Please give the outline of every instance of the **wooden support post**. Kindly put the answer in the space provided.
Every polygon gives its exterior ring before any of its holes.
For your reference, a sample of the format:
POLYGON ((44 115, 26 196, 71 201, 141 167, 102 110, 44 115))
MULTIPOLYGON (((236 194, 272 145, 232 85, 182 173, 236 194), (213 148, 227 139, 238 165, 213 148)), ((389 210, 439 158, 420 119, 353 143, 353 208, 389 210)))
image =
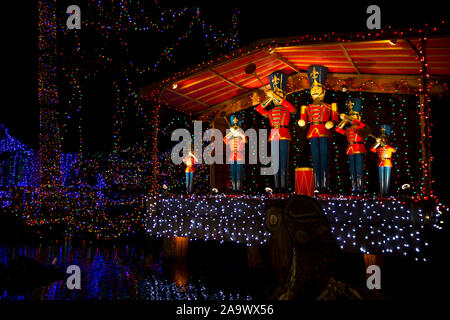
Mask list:
POLYGON ((405 40, 416 54, 421 64, 421 88, 418 89, 422 92, 419 96, 420 110, 421 141, 422 157, 422 166, 423 184, 422 195, 426 198, 432 194, 431 160, 430 150, 429 127, 430 110, 428 105, 429 99, 429 89, 428 85, 429 71, 428 65, 426 60, 425 47, 426 38, 421 36, 420 43, 420 49, 408 39, 405 40))
POLYGON ((185 237, 173 237, 169 238, 164 238, 163 241, 163 252, 166 257, 171 259, 182 260, 186 259, 188 254, 188 250, 189 238, 185 237))
POLYGON ((155 109, 154 114, 154 128, 152 140, 152 145, 153 149, 152 158, 154 164, 153 171, 153 180, 154 184, 153 189, 154 191, 158 190, 159 182, 159 166, 158 151, 159 139, 158 135, 159 131, 160 119, 159 114, 160 110, 160 106, 156 103, 154 106, 155 109))
POLYGON ((210 189, 215 188, 216 186, 216 166, 214 163, 209 166, 210 175, 209 180, 210 178, 210 189))
POLYGON ((188 283, 189 279, 188 264, 184 261, 174 261, 171 265, 171 270, 172 282, 173 282, 178 286, 176 287, 182 288, 188 283))
POLYGON ((431 164, 431 160, 430 131, 430 116, 431 118, 429 103, 430 100, 429 95, 428 79, 429 75, 429 68, 426 59, 426 52, 425 54, 426 47, 425 43, 426 39, 422 36, 420 42, 421 49, 420 53, 422 57, 420 59, 422 66, 422 89, 423 93, 420 97, 421 111, 421 118, 423 115, 423 121, 421 121, 421 128, 423 125, 423 129, 422 139, 423 143, 424 155, 423 159, 424 163, 424 168, 423 173, 424 177, 425 195, 430 197, 432 194, 432 187, 431 164))
POLYGON ((428 117, 429 115, 427 99, 424 94, 419 95, 420 111, 420 115, 421 145, 422 166, 423 168, 422 172, 423 180, 423 195, 428 197, 431 193, 432 187, 431 167, 430 150, 430 145, 428 133, 429 129, 428 117))
POLYGON ((378 254, 364 254, 365 269, 364 272, 366 276, 366 278, 368 278, 367 269, 370 265, 376 265, 380 268, 381 272, 381 279, 383 279, 384 259, 382 255, 378 254))

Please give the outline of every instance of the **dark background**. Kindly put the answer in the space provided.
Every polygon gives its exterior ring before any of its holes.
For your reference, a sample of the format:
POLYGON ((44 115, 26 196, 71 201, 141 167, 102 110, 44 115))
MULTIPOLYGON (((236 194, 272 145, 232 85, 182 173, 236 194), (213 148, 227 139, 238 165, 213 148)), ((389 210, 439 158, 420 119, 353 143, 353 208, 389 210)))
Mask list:
MULTIPOLYGON (((238 8, 240 12, 238 29, 240 47, 264 38, 295 36, 311 33, 348 32, 366 31, 367 5, 376 4, 380 6, 382 29, 397 28, 421 27, 426 23, 440 25, 442 20, 449 22, 445 2, 422 2, 419 6, 414 3, 379 1, 360 1, 356 2, 342 1, 325 2, 275 1, 271 2, 231 1, 191 1, 179 2, 159 1, 162 7, 170 7, 199 6, 207 23, 225 26, 230 21, 233 9, 238 8)), ((37 1, 24 1, 14 4, 9 4, 2 12, 2 34, 3 68, 2 94, 3 101, 0 113, 0 121, 10 129, 10 133, 32 148, 38 149, 39 117, 39 109, 37 101, 37 59, 38 55, 37 26, 37 1)), ((86 143, 89 151, 108 151, 111 146, 112 93, 111 84, 111 73, 106 70, 93 79, 86 80, 86 143)), ((444 128, 449 114, 449 98, 438 98, 432 107, 433 138, 432 143, 432 153, 435 158, 433 165, 433 174, 442 199, 447 199, 445 187, 449 177, 446 167, 449 158, 445 153, 447 133, 444 128)), ((146 85, 206 60, 208 56, 202 36, 194 33, 192 39, 182 44, 176 52, 176 63, 167 63, 161 66, 158 72, 151 72, 132 80, 139 85, 146 85)), ((138 61, 152 61, 159 53, 161 48, 171 42, 171 34, 143 33, 133 32, 124 36, 131 42, 129 55, 138 61)), ((83 1, 60 1, 58 5, 59 14, 66 16, 65 9, 69 4, 79 4, 82 11, 82 19, 95 19, 83 10, 83 1)), ((83 33, 81 43, 96 47, 97 39, 95 34, 83 33)), ((109 45, 111 53, 117 47, 113 41, 109 45)), ((66 151, 71 151, 70 143, 65 144, 66 151)), ((185 26, 179 25, 179 31, 185 26)), ((124 61, 130 57, 123 56, 124 61)), ((148 1, 151 9, 152 2, 148 1)))

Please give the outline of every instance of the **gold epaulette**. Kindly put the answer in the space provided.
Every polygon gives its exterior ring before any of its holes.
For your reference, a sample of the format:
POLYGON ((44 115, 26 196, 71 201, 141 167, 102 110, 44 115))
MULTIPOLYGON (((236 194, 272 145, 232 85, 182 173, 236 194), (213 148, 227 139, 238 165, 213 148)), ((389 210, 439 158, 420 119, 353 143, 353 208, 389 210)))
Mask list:
POLYGON ((335 102, 331 103, 331 107, 333 111, 337 112, 338 109, 337 104, 338 103, 335 102))
POLYGON ((304 114, 306 111, 307 106, 303 105, 301 107, 301 114, 304 114))

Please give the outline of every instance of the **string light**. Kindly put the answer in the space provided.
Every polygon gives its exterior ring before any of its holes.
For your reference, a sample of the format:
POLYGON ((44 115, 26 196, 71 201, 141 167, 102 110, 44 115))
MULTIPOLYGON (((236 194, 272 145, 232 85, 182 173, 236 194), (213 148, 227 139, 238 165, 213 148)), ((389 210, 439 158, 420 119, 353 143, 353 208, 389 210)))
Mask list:
MULTIPOLYGON (((428 245, 426 238, 426 231, 431 228, 442 230, 440 205, 437 211, 427 212, 422 204, 411 201, 393 199, 385 200, 367 197, 321 196, 318 200, 330 224, 332 233, 341 249, 359 253, 372 253, 395 254, 412 257, 416 260, 426 261, 425 250, 428 245)), ((159 195, 147 198, 147 232, 153 236, 160 237, 180 236, 200 240, 230 241, 250 245, 265 244, 270 239, 270 234, 265 227, 265 207, 268 200, 281 200, 286 199, 288 195, 281 196, 268 194, 232 196, 222 194, 207 196, 192 195, 186 196, 172 196, 168 197, 159 195)))

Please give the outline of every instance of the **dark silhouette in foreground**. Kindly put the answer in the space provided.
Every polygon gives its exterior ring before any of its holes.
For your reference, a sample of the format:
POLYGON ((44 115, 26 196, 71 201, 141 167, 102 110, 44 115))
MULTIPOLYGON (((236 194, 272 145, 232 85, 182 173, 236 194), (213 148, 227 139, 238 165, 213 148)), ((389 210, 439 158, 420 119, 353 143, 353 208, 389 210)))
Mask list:
POLYGON ((367 298, 372 299, 378 299, 382 297, 378 295, 368 297, 374 294, 363 288, 357 289, 342 281, 336 281, 333 277, 338 255, 340 251, 329 227, 329 223, 318 202, 310 197, 297 195, 282 201, 276 201, 268 205, 266 209, 266 225, 272 235, 269 244, 269 248, 273 267, 278 277, 279 285, 272 294, 271 299, 286 300, 321 300, 354 299, 358 300, 367 298))

